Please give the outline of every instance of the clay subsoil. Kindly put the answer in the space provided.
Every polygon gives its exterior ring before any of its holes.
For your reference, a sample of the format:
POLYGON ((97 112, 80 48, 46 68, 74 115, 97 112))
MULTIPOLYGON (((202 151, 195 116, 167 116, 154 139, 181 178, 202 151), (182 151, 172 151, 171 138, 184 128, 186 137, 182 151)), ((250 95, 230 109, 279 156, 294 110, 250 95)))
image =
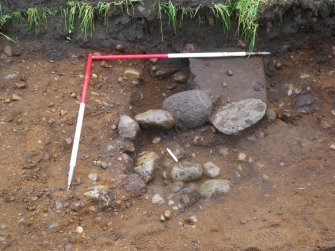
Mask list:
MULTIPOLYGON (((89 52, 102 53, 129 53, 127 45, 122 52, 113 50, 118 43, 131 44, 136 48, 153 51, 182 49, 186 42, 194 42, 197 48, 226 46, 237 43, 234 37, 224 44, 218 29, 207 33, 206 26, 199 26, 199 36, 192 37, 189 33, 166 36, 166 43, 161 43, 159 33, 151 40, 137 34, 146 34, 147 22, 139 20, 127 27, 132 30, 141 26, 140 33, 129 33, 129 39, 122 34, 116 39, 109 37, 96 37, 79 47, 75 39, 69 43, 64 42, 64 34, 55 28, 48 33, 30 34, 23 30, 17 35, 21 39, 19 47, 11 44, 12 56, 6 55, 3 48, 8 45, 4 39, 0 41, 0 235, 0 250, 249 250, 335 250, 335 149, 335 46, 331 26, 320 25, 326 30, 306 32, 307 24, 297 25, 293 18, 278 31, 274 26, 270 33, 262 32, 259 47, 274 53, 264 59, 267 79, 267 102, 276 114, 276 119, 267 116, 255 126, 237 136, 222 136, 209 124, 190 130, 143 130, 138 140, 133 144, 119 138, 117 127, 120 114, 134 115, 151 109, 160 108, 162 102, 167 96, 190 88, 189 84, 174 84, 171 77, 157 78, 150 73, 153 65, 160 64, 175 68, 188 75, 188 63, 184 61, 162 60, 155 63, 145 60, 121 60, 105 62, 94 62, 76 170, 71 191, 66 190, 67 176, 87 55, 89 52), (185 149, 184 159, 202 164, 212 161, 222 169, 219 178, 231 180, 231 192, 222 198, 201 199, 183 211, 173 210, 167 203, 173 184, 172 180, 163 178, 165 162, 173 166, 173 160, 165 151, 166 147, 174 148, 178 144, 185 149), (121 156, 126 151, 134 160, 144 150, 155 151, 160 155, 162 164, 144 193, 138 198, 131 196, 121 184, 129 169, 121 156), (112 208, 104 209, 83 195, 93 185, 105 185, 115 197, 112 208), (143 72, 143 80, 137 85, 118 79, 129 66, 143 72), (155 205, 150 201, 155 193, 163 194, 166 200, 164 205, 155 205), (160 216, 167 210, 173 211, 171 219, 161 223, 160 216), (90 173, 97 173, 97 182, 87 178, 90 173), (246 161, 237 160, 239 153, 247 154, 246 161), (161 142, 153 145, 152 140, 160 136, 161 142), (101 162, 109 163, 106 169, 101 168, 101 162), (308 103, 302 101, 308 95, 308 103)), ((183 185, 196 189, 206 178, 183 185)), ((261 28, 261 32, 266 30, 265 24, 261 28)), ((309 16, 303 11, 301 16, 309 16)))

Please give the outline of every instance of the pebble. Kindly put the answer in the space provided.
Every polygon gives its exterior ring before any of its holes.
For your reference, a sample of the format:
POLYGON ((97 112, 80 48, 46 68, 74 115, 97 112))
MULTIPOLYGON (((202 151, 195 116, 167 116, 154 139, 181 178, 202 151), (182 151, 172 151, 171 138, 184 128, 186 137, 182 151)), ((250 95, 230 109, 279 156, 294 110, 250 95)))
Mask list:
POLYGON ((92 78, 97 79, 98 77, 98 75, 94 73, 92 74, 92 78))
POLYGON ((241 152, 240 154, 239 152, 237 159, 240 161, 246 161, 247 155, 245 153, 241 152))
POLYGON ((65 139, 66 143, 69 145, 73 144, 72 143, 72 139, 73 138, 69 137, 65 139))
POLYGON ((300 76, 301 79, 309 78, 310 76, 310 75, 305 73, 301 73, 300 76))
POLYGON ((197 163, 193 163, 184 161, 185 162, 180 162, 178 165, 173 167, 171 172, 171 176, 174 180, 179 181, 186 181, 184 182, 192 181, 198 179, 202 176, 203 170, 202 166, 201 165, 197 163))
POLYGON ((314 105, 312 104, 315 102, 315 98, 312 96, 308 94, 304 95, 301 95, 297 96, 296 100, 295 105, 300 108, 301 107, 314 105))
POLYGON ((97 180, 97 173, 90 173, 89 172, 88 177, 91 181, 96 182, 97 180))
POLYGON ((65 245, 64 250, 65 251, 72 251, 73 249, 73 247, 71 243, 69 243, 65 245))
POLYGON ((55 223, 50 225, 48 226, 50 227, 48 227, 50 231, 52 231, 53 232, 58 230, 59 228, 59 224, 55 223))
POLYGON ((108 163, 106 162, 102 162, 101 165, 102 168, 105 169, 108 167, 108 163))
POLYGON ((140 129, 139 125, 138 124, 134 119, 127 115, 121 115, 119 121, 118 127, 119 133, 119 135, 123 138, 131 140, 135 140, 139 133, 140 129))
POLYGON ((193 225, 198 222, 196 215, 192 215, 192 216, 186 219, 185 222, 186 223, 190 225, 193 225))
POLYGON ((253 90, 259 92, 257 91, 261 91, 263 87, 262 83, 258 82, 256 82, 253 86, 253 90))
POLYGON ((56 209, 60 209, 64 206, 63 205, 60 201, 56 201, 55 204, 56 209))
POLYGON ((140 71, 137 70, 132 68, 127 68, 129 69, 126 69, 123 75, 125 77, 130 80, 139 79, 141 78, 141 74, 140 71))
POLYGON ((335 150, 335 143, 332 143, 330 146, 331 149, 334 150, 335 150))
POLYGON ((11 100, 14 101, 21 101, 22 99, 22 97, 16 94, 12 94, 11 100))
POLYGON ((190 188, 184 188, 177 193, 172 196, 171 203, 169 200, 169 206, 171 206, 173 210, 184 209, 189 207, 198 202, 201 197, 201 196, 198 190, 190 188))
POLYGON ((158 154, 154 152, 150 151, 146 151, 139 154, 139 158, 137 160, 136 166, 133 170, 137 173, 144 179, 145 183, 147 183, 154 179, 154 175, 153 177, 154 172, 158 167, 160 162, 160 158, 158 154))
POLYGON ((76 233, 80 234, 84 231, 83 227, 79 226, 77 226, 75 230, 76 233))
POLYGON ((227 180, 209 180, 207 181, 206 181, 200 186, 199 191, 202 196, 208 198, 218 197, 228 193, 230 190, 230 182, 227 180))
POLYGON ((155 69, 154 76, 155 76, 159 78, 165 78, 170 76, 176 72, 177 70, 177 69, 169 65, 158 65, 156 71, 155 69))
POLYGON ((176 184, 172 186, 171 191, 171 192, 176 193, 180 191, 183 187, 182 185, 176 184))
POLYGON ((245 99, 240 101, 231 103, 223 106, 216 111, 211 115, 210 120, 216 129, 222 133, 230 135, 236 134, 249 127, 253 125, 263 118, 265 114, 267 105, 262 100, 258 99, 245 99))
POLYGON ((84 193, 84 196, 97 202, 99 207, 102 209, 110 209, 115 207, 115 197, 112 192, 108 191, 108 187, 107 186, 99 185, 100 186, 96 186, 90 187, 88 191, 84 193))
POLYGON ((186 73, 185 75, 183 72, 179 71, 177 72, 173 75, 173 80, 179 83, 185 83, 187 79, 186 73))
POLYGON ((157 144, 161 142, 161 137, 155 137, 152 141, 153 144, 157 144))
POLYGON ((207 122, 210 114, 211 114, 213 106, 211 98, 204 92, 200 90, 188 90, 190 91, 185 91, 174 94, 165 99, 162 104, 162 109, 169 111, 173 115, 176 120, 176 126, 183 128, 194 128, 202 125, 207 122))
POLYGON ((153 110, 149 110, 143 113, 138 114, 135 116, 135 120, 137 121, 141 128, 147 128, 145 129, 156 127, 166 130, 170 129, 175 125, 175 121, 171 113, 165 110, 157 109, 153 110))
POLYGON ((158 194, 155 194, 152 198, 152 204, 164 204, 165 202, 161 195, 157 193, 158 194))
POLYGON ((9 74, 4 77, 5 80, 7 80, 15 78, 17 75, 16 73, 11 73, 13 74, 9 74))
POLYGON ((139 175, 135 174, 130 174, 130 175, 125 176, 122 182, 122 187, 133 196, 135 197, 139 197, 144 194, 147 190, 147 187, 144 181, 139 175))
POLYGON ((11 46, 7 45, 4 47, 4 51, 7 56, 11 57, 12 55, 12 50, 11 46))
POLYGON ((165 222, 166 220, 167 219, 163 216, 165 215, 160 215, 160 220, 161 222, 165 222))
POLYGON ((164 213, 165 220, 166 219, 168 220, 171 219, 172 215, 172 212, 170 210, 166 210, 164 213))
POLYGON ((19 226, 27 226, 28 225, 25 219, 26 218, 20 218, 18 222, 19 226))
POLYGON ((233 76, 234 74, 232 70, 228 70, 227 73, 228 76, 233 76))
POLYGON ((21 89, 27 88, 26 87, 26 83, 22 81, 23 82, 19 82, 15 84, 16 88, 21 89))
POLYGON ((215 178, 219 176, 221 171, 221 169, 213 163, 212 162, 208 162, 204 164, 204 173, 207 177, 211 178, 215 178))

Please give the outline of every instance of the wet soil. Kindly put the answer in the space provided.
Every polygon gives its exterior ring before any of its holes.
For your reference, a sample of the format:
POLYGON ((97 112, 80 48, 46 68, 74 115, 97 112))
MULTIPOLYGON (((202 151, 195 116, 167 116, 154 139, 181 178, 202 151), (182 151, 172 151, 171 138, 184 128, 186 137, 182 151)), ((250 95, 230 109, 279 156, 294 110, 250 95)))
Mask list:
MULTIPOLYGON (((170 90, 171 78, 158 79, 149 73, 153 63, 149 61, 113 61, 102 64, 94 62, 90 88, 73 187, 69 192, 65 189, 72 144, 68 141, 73 137, 79 104, 79 99, 88 50, 68 45, 62 47, 62 52, 43 48, 43 44, 24 42, 19 48, 13 47, 13 57, 2 56, 0 60, 0 101, 1 105, 0 124, 0 161, 1 165, 0 186, 0 250, 94 250, 331 250, 335 248, 335 228, 333 222, 335 215, 335 176, 334 167, 335 151, 329 147, 335 142, 335 130, 334 75, 335 57, 332 51, 333 43, 329 42, 307 44, 296 50, 284 50, 282 54, 266 59, 268 102, 276 113, 278 119, 271 121, 265 118, 256 126, 237 136, 228 137, 215 132, 209 124, 197 129, 184 131, 174 130, 168 132, 144 130, 134 146, 120 139, 116 128, 120 114, 134 115, 149 109, 159 108, 162 101, 166 96, 190 88, 185 84, 179 84, 170 90), (185 158, 203 164, 210 160, 222 168, 220 177, 232 181, 232 190, 226 197, 208 200, 201 200, 181 213, 173 210, 167 205, 153 205, 150 200, 155 193, 161 193, 167 198, 171 193, 173 182, 162 178, 165 169, 162 164, 146 194, 139 198, 132 197, 121 187, 122 179, 127 171, 124 163, 120 158, 125 148, 131 151, 130 155, 134 158, 143 150, 155 150, 162 158, 162 163, 174 163, 165 152, 166 147, 173 147, 178 142, 186 151, 185 158), (83 194, 93 185, 107 185, 116 198, 116 206, 111 210, 102 210, 96 203, 85 198, 83 194), (118 80, 128 66, 144 71, 143 81, 137 86, 118 80), (167 209, 172 210, 172 219, 161 223, 159 217, 167 209), (110 167, 103 169, 97 165, 97 160, 111 163, 110 167), (241 151, 247 155, 246 161, 240 161, 236 158, 241 151), (98 179, 94 182, 88 178, 88 173, 96 172, 98 179), (302 95, 310 95, 313 101, 304 104, 302 95), (163 139, 159 144, 152 144, 152 139, 158 136, 163 139), (13 101, 13 94, 19 95, 23 100, 13 101), (19 82, 27 86, 22 89, 15 87, 19 82), (75 231, 78 226, 83 227, 83 232, 75 231)), ((160 64, 173 65, 188 74, 187 62, 159 61, 160 64)), ((205 179, 185 184, 186 187, 198 187, 205 179)), ((108 54, 114 51, 99 51, 108 54)))

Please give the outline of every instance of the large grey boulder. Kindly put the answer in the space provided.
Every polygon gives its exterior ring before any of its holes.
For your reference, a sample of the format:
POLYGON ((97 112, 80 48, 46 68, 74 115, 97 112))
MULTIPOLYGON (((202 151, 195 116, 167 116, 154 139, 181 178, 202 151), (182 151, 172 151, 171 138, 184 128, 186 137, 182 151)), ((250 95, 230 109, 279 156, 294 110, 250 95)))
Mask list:
POLYGON ((121 115, 120 117, 118 126, 119 134, 121 137, 126 139, 133 140, 136 138, 139 132, 140 128, 138 124, 134 119, 127 115, 121 115))
POLYGON ((183 128, 192 128, 200 126, 208 121, 209 115, 211 114, 213 106, 212 101, 208 94, 200 90, 190 90, 177 93, 167 98, 163 101, 162 108, 172 113, 172 114, 176 120, 176 126, 183 128))
POLYGON ((135 116, 135 119, 139 124, 142 128, 149 128, 156 127, 161 128, 167 130, 171 129, 175 124, 175 121, 173 117, 170 112, 164 110, 158 109, 154 109, 156 110, 150 110, 143 113, 141 113, 135 116))
POLYGON ((210 120, 213 125, 216 129, 222 133, 230 135, 239 133, 241 131, 253 125, 263 118, 266 112, 266 104, 262 100, 258 99, 245 99, 240 101, 231 103, 227 105, 221 107, 211 115, 210 120))

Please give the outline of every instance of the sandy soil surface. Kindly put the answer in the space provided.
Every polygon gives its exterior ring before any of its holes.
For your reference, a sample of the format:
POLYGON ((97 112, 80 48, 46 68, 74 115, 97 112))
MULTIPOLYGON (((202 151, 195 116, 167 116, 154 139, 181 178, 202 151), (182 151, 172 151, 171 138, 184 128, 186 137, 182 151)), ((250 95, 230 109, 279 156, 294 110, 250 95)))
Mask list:
MULTIPOLYGON (((276 113, 276 120, 270 120, 266 117, 256 126, 237 136, 223 136, 215 132, 209 124, 197 129, 184 131, 174 130, 166 132, 148 130, 143 132, 134 145, 119 138, 117 127, 120 114, 134 115, 149 109, 158 108, 165 97, 188 88, 186 84, 179 84, 171 87, 171 78, 156 78, 149 73, 153 63, 148 61, 115 61, 106 63, 94 62, 85 118, 73 187, 70 191, 66 191, 66 181, 84 71, 88 50, 66 47, 61 57, 52 57, 58 53, 33 44, 25 43, 18 48, 12 47, 12 56, 2 54, 0 61, 0 168, 0 250, 259 250, 335 250, 335 171, 334 167, 335 145, 335 59, 334 44, 328 43, 309 45, 296 51, 287 51, 279 56, 272 56, 267 64, 268 90, 268 102, 276 113), (167 203, 173 184, 171 180, 163 178, 164 165, 156 172, 154 181, 147 186, 147 192, 138 198, 130 196, 122 187, 122 180, 127 174, 126 164, 121 157, 125 148, 134 160, 142 150, 156 151, 162 158, 161 163, 170 163, 171 159, 163 150, 177 143, 182 146, 186 153, 184 158, 203 164, 211 160, 221 168, 220 178, 229 179, 232 184, 230 193, 224 197, 213 199, 201 199, 184 211, 174 211, 167 203), (95 202, 83 196, 92 185, 106 185, 115 198, 112 208, 103 209, 95 202), (136 86, 118 79, 129 66, 143 71, 143 81, 136 86), (164 205, 152 205, 151 198, 156 193, 162 194, 166 201, 164 205), (161 223, 160 217, 167 209, 172 212, 171 219, 161 223), (97 173, 97 180, 93 181, 87 176, 91 173, 97 173), (157 144, 151 143, 156 136, 162 140, 157 144), (243 152, 247 157, 242 161, 237 158, 243 152), (102 161, 110 165, 105 169, 100 167, 102 161)), ((198 187, 206 178, 183 185, 186 187, 198 187)), ((187 69, 184 64, 177 64, 180 69, 187 74, 187 69)), ((176 64, 171 61, 160 62, 170 65, 176 64)))

